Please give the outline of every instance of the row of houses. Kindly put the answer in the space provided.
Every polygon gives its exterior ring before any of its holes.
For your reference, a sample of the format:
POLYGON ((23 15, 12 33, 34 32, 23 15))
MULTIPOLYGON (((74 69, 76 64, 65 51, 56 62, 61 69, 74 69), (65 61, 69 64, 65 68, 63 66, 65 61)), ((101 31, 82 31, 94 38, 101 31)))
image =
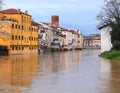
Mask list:
POLYGON ((40 46, 39 49, 49 48, 53 48, 61 50, 69 50, 76 49, 80 49, 82 48, 83 40, 83 39, 81 31, 72 29, 68 29, 61 27, 57 24, 59 24, 59 16, 52 16, 51 21, 51 23, 47 23, 43 22, 40 23, 40 31, 39 36, 40 34, 39 42, 40 46))
POLYGON ((84 40, 83 38, 83 48, 91 48, 94 49, 92 48, 99 49, 101 48, 101 34, 91 34, 88 36, 83 36, 84 40))
POLYGON ((1 53, 5 52, 8 54, 20 54, 25 53, 38 52, 38 50, 47 49, 51 49, 51 48, 55 49, 64 50, 77 49, 81 49, 82 47, 82 42, 83 40, 81 31, 73 29, 69 29, 62 27, 59 26, 59 16, 52 16, 52 20, 51 23, 42 22, 38 23, 32 20, 33 19, 31 15, 28 14, 28 10, 24 12, 19 9, 10 8, 12 9, 8 9, 0 11, 0 51, 1 53))

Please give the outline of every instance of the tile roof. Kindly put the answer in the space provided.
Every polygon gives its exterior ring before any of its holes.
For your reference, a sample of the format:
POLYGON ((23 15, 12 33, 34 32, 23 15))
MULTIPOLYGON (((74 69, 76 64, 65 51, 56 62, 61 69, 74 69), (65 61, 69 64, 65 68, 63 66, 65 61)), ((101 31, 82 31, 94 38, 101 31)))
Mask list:
POLYGON ((44 24, 50 26, 50 23, 42 22, 44 24))
POLYGON ((60 31, 67 32, 65 31, 70 32, 76 34, 80 34, 74 30, 68 28, 60 27, 62 26, 57 26, 53 24, 44 22, 40 22, 50 27, 53 27, 57 29, 60 29, 60 31))
POLYGON ((23 12, 19 9, 9 8, 11 9, 8 9, 0 11, 0 13, 5 14, 23 14, 28 15, 27 11, 23 12))
POLYGON ((40 24, 34 21, 32 21, 32 25, 37 26, 41 25, 40 24))
POLYGON ((62 28, 62 27, 54 25, 54 24, 44 22, 40 22, 50 27, 62 28))
POLYGON ((45 30, 40 30, 41 33, 45 33, 45 30))
POLYGON ((64 35, 61 33, 57 33, 57 35, 62 37, 66 37, 66 35, 64 35))

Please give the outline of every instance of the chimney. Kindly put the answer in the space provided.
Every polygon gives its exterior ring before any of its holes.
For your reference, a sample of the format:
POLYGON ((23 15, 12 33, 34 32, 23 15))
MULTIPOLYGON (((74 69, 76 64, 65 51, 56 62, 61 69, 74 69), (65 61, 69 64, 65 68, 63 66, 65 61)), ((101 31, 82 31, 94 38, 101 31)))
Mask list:
POLYGON ((21 12, 21 9, 18 9, 18 14, 22 13, 21 12))
POLYGON ((52 15, 51 21, 52 25, 54 25, 58 27, 59 25, 59 16, 55 15, 53 17, 52 15))
POLYGON ((28 14, 28 11, 26 9, 25 14, 28 14))

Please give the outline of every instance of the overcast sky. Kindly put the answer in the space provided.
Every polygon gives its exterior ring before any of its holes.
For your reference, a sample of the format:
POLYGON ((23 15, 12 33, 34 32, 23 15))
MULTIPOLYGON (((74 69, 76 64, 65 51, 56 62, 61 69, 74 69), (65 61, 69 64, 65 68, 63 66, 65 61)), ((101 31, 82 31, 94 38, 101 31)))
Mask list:
POLYGON ((60 22, 60 26, 67 28, 72 28, 77 29, 82 31, 83 35, 87 35, 101 32, 97 30, 96 25, 98 24, 98 20, 96 20, 96 16, 99 12, 104 3, 104 0, 4 0, 4 4, 3 9, 12 8, 21 9, 23 11, 27 10, 28 11, 31 16, 32 14, 33 19, 37 22, 46 22, 50 23, 51 21, 51 16, 54 15, 59 15, 60 22))

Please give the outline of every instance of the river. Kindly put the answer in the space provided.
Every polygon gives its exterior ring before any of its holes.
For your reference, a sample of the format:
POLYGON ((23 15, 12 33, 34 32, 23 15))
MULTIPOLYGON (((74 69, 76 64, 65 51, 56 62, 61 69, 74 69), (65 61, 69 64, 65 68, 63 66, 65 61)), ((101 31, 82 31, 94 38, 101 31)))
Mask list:
POLYGON ((0 93, 120 93, 120 62, 118 61, 113 61, 102 58, 101 59, 98 55, 100 54, 100 50, 84 50, 80 51, 75 51, 61 52, 49 53, 51 52, 36 54, 28 54, 20 55, 4 56, 0 56, 0 93))

